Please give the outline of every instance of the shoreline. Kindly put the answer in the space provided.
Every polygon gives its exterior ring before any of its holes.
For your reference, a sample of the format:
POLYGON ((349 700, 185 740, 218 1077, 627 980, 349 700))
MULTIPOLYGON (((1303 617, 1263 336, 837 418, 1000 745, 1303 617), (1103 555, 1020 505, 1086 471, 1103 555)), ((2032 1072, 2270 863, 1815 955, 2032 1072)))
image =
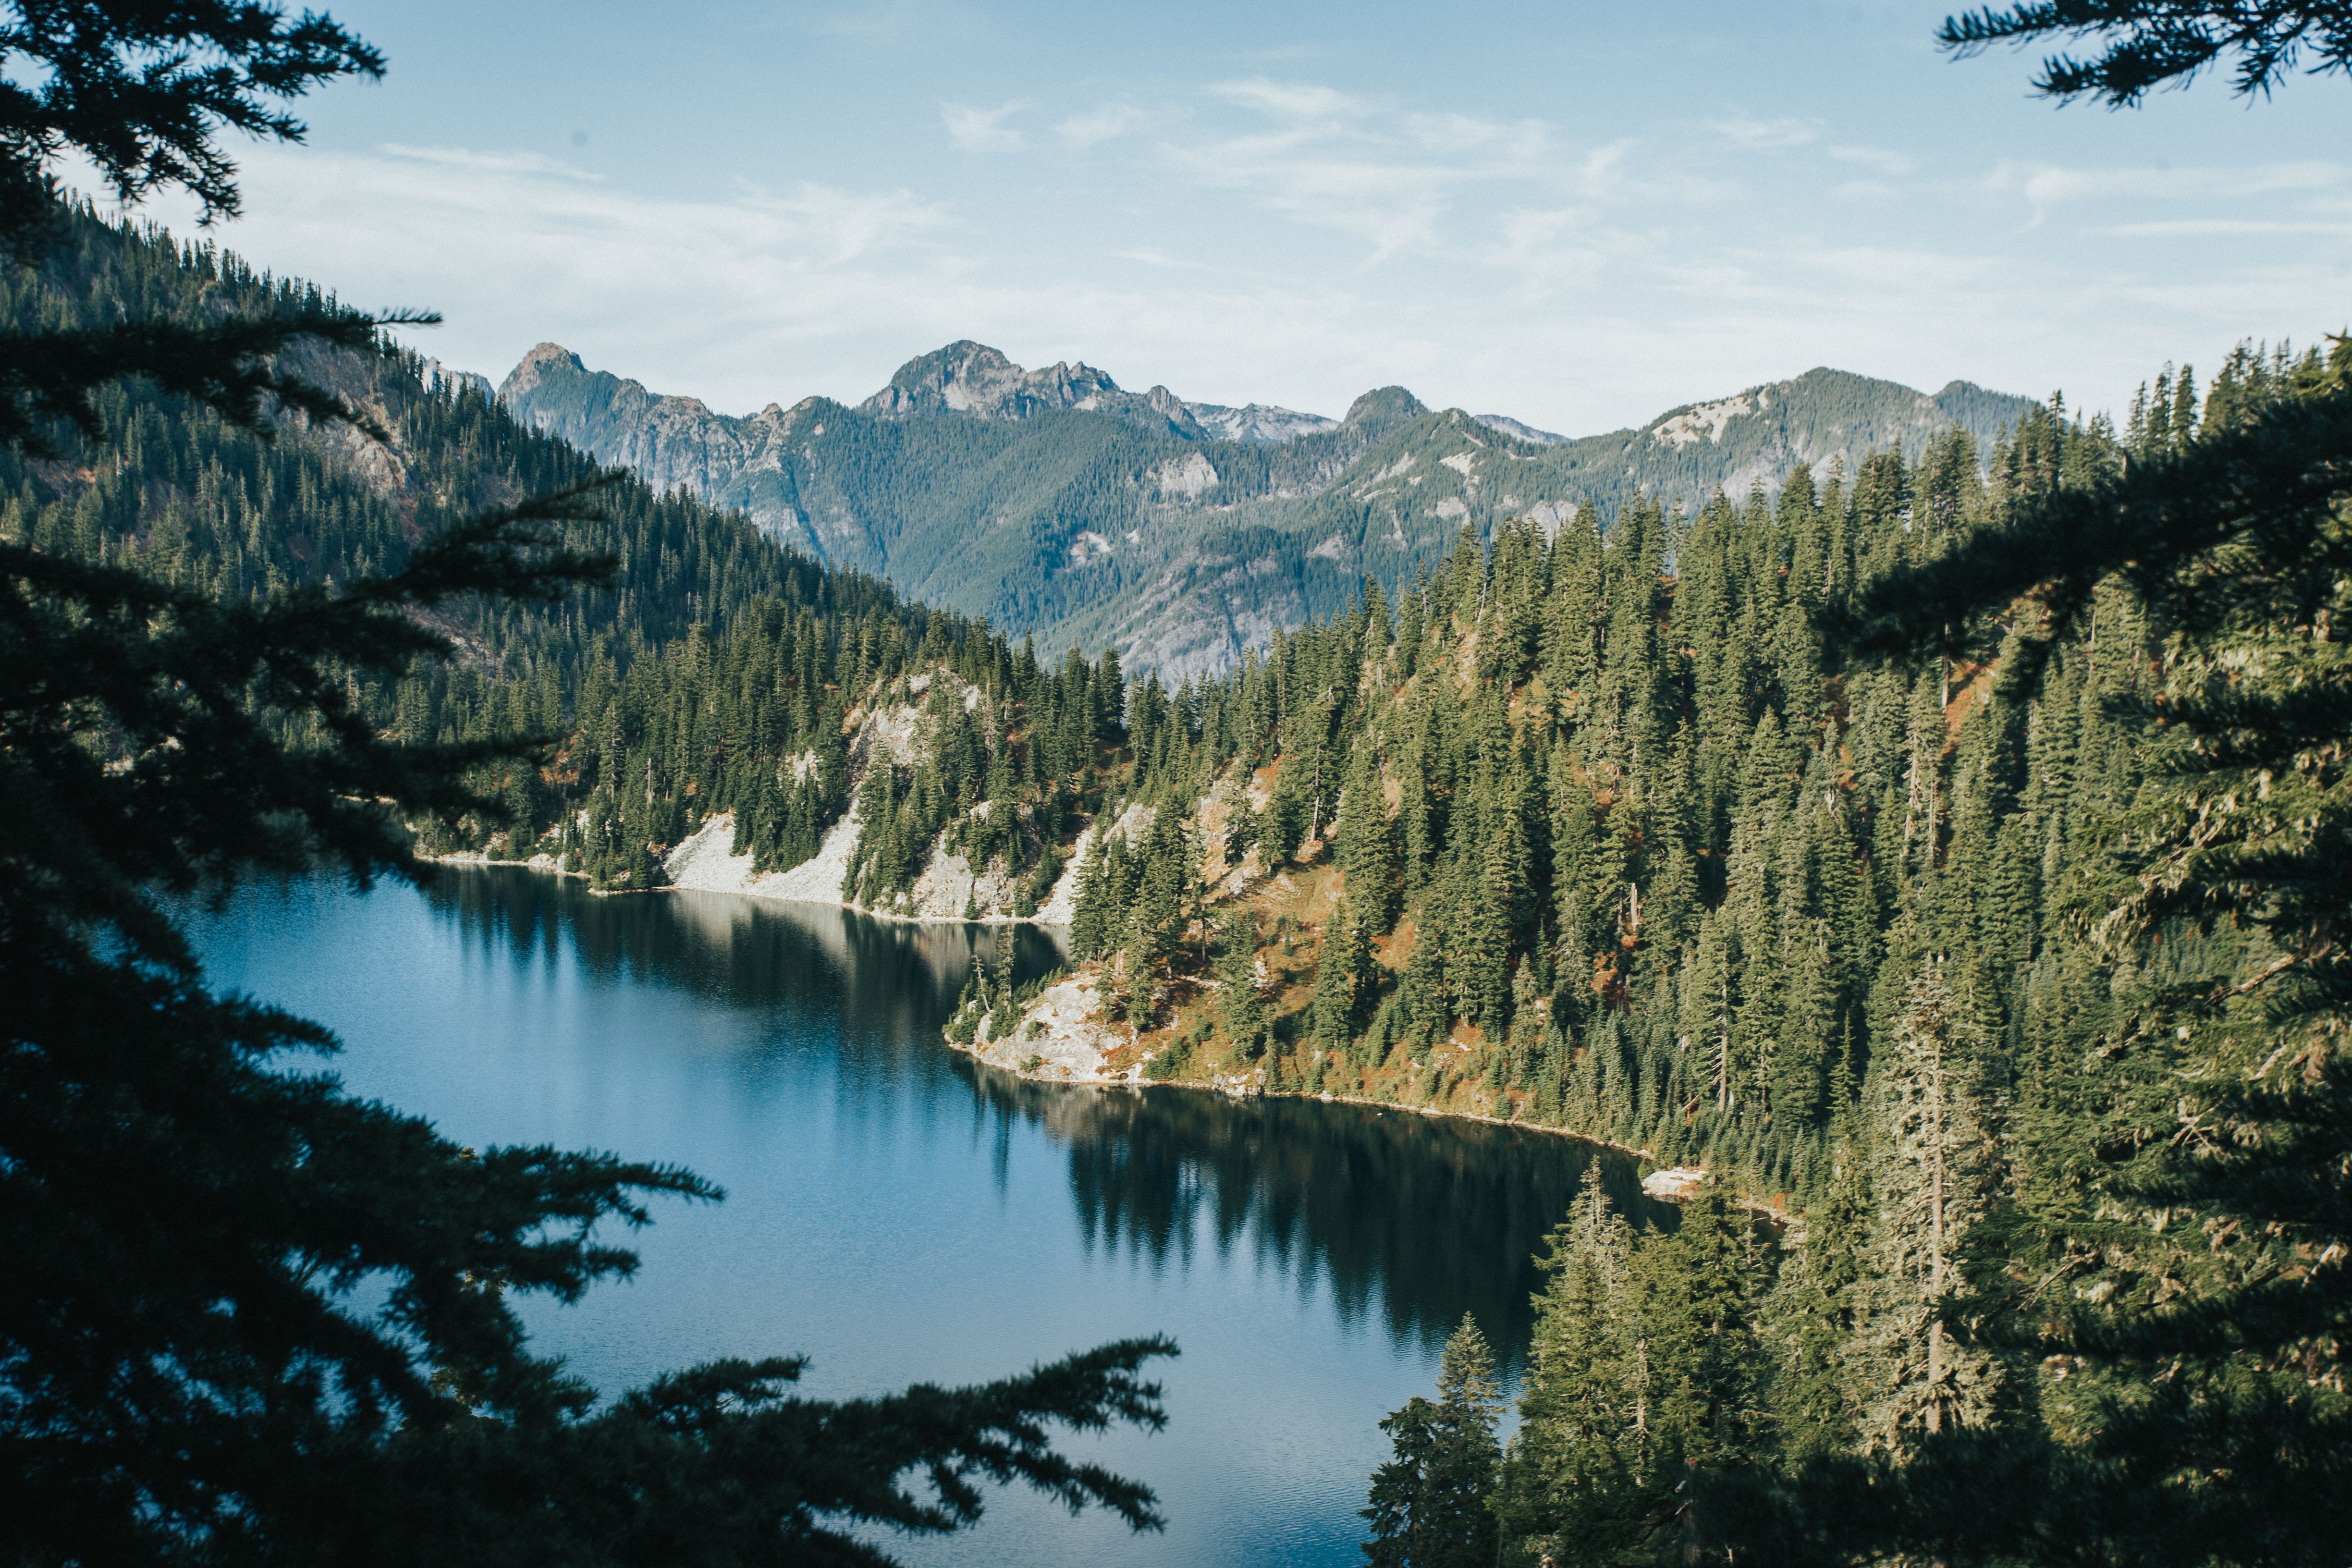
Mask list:
MULTIPOLYGON (((1227 1081, 1158 1080, 1141 1077, 1141 1062, 1118 1076, 1062 1076, 990 1060, 982 1043, 949 1040, 942 1031, 940 1042, 950 1050, 971 1058, 975 1064, 1023 1081, 1067 1089, 1185 1089, 1238 1100, 1282 1098, 1409 1113, 1434 1120, 1464 1121, 1562 1138, 1627 1157, 1655 1174, 1663 1172, 1654 1152, 1562 1127, 1479 1112, 1414 1105, 1400 1101, 1301 1089, 1269 1090, 1258 1083, 1241 1090, 1227 1081)), ((839 910, 893 923, 940 925, 1025 925, 1066 930, 1066 924, 1027 916, 991 915, 971 918, 885 913, 840 900, 785 898, 742 889, 714 889, 666 886, 653 889, 591 889, 592 896, 606 897, 701 891, 767 903, 792 903, 839 910)), ((434 864, 518 869, 585 880, 587 874, 562 868, 551 856, 541 854, 526 860, 495 860, 480 850, 421 856, 416 858, 434 864)), ((1801 1215, 1737 1194, 1732 1200, 1740 1208, 1783 1228, 1800 1224, 1801 1215)), ((1679 1203, 1680 1199, 1648 1188, 1649 1175, 1643 1175, 1644 1190, 1660 1201, 1679 1203)))
MULTIPOLYGON (((747 899, 764 903, 785 903, 841 910, 891 923, 941 925, 1026 925, 1066 930, 1068 922, 1049 921, 1034 915, 982 914, 968 919, 960 915, 898 914, 837 900, 787 897, 743 889, 707 889, 667 883, 654 888, 589 889, 593 897, 648 896, 698 892, 747 899)), ((415 858, 423 863, 485 868, 516 869, 573 879, 589 880, 587 873, 567 869, 555 863, 555 858, 542 853, 523 860, 493 858, 483 851, 459 851, 442 854, 415 854, 415 858)))
POLYGON ((1409 1113, 1434 1120, 1464 1121, 1556 1136, 1619 1153, 1655 1167, 1657 1163, 1653 1152, 1550 1124, 1325 1091, 1270 1090, 1259 1085, 1241 1091, 1224 1082, 1180 1079, 1153 1079, 1130 1074, 1113 1077, 1070 1078, 1054 1076, 1042 1071, 1029 1072, 988 1059, 980 1045, 961 1043, 942 1037, 947 1048, 973 1058, 980 1065, 1024 1081, 1065 1088, 1186 1089, 1236 1100, 1294 1099, 1409 1113))
MULTIPOLYGON (((1018 1080, 1065 1089, 1140 1090, 1158 1088, 1213 1094, 1234 1100, 1293 1099, 1416 1115, 1433 1120, 1467 1121, 1561 1138, 1633 1159, 1645 1196, 1679 1207, 1710 1175, 1706 1167, 1665 1167, 1659 1164, 1654 1152, 1559 1126, 1465 1110, 1454 1110, 1323 1091, 1270 1090, 1255 1084, 1244 1091, 1230 1086, 1232 1080, 1150 1079, 1140 1076, 1141 1063, 1118 1077, 1070 1078, 1024 1069, 990 1059, 981 1043, 964 1044, 941 1037, 949 1050, 971 1058, 978 1066, 1005 1074, 1018 1080)), ((1733 1206, 1769 1224, 1784 1236, 1801 1236, 1802 1215, 1733 1191, 1729 1195, 1733 1206)))

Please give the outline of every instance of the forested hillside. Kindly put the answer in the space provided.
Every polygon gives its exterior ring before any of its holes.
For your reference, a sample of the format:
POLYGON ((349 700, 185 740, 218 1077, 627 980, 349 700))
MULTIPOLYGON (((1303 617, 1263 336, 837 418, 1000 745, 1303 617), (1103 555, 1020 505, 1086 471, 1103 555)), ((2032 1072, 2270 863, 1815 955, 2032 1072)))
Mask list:
MULTIPOLYGON (((2200 401, 2187 370, 2144 385, 2122 432, 2037 411, 1979 467, 1961 437, 1864 463, 1850 487, 1794 479, 1775 504, 1710 502, 1684 527, 1638 508, 1546 553, 1507 533, 1483 564, 1463 555, 1386 632, 1378 608, 1339 637, 1324 689, 1364 717, 1295 738, 1347 758, 1318 952, 1251 985, 1255 917, 1238 915, 1210 1015, 1259 1037, 1270 1079, 1549 1120, 1705 1169, 1673 1231, 1637 1231, 1591 1187, 1553 1235, 1516 1435, 1499 1448, 1487 1351, 1475 1324, 1454 1336, 1437 1394, 1391 1416, 1395 1458, 1372 1479, 1373 1563, 2327 1563, 2343 1542, 2341 959, 2343 522, 2352 343, 2326 357, 2238 351, 2200 401), (1858 645, 1951 650, 1905 665, 1824 657, 1823 627, 1858 645), (1360 634, 1366 684, 1347 692, 1360 634)), ((1223 1030, 1199 1030, 1164 1065, 1219 1056, 1223 1030)))
MULTIPOLYGON (((1050 728, 1065 711, 1084 717, 1028 750, 1066 780, 1047 811, 1092 786, 1092 737, 1121 706, 1121 678, 1075 661, 1050 672, 975 621, 909 603, 877 578, 821 565, 772 542, 739 517, 622 477, 601 493, 602 521, 579 525, 578 544, 618 558, 618 584, 555 605, 484 605, 449 617, 462 657, 394 683, 354 682, 363 710, 404 741, 466 742, 541 731, 565 737, 552 768, 499 764, 497 784, 514 816, 493 843, 475 821, 418 823, 429 848, 552 854, 606 886, 656 886, 659 855, 710 811, 737 810, 744 844, 768 865, 803 860, 850 803, 849 739, 876 694, 916 668, 946 668, 1035 704, 1050 728)), ((269 443, 133 383, 103 391, 99 413, 121 437, 119 457, 91 468, 0 452, 0 536, 99 562, 126 563, 236 604, 291 583, 330 584, 400 565, 417 539, 469 509, 580 482, 596 467, 564 443, 521 428, 477 388, 428 379, 417 360, 344 357, 306 366, 382 423, 384 443, 289 419, 269 443)), ((8 273, 7 320, 79 326, 149 314, 185 320, 319 300, 310 286, 258 276, 232 257, 80 215, 44 270, 8 273)), ((985 778, 910 779, 908 810, 935 830, 961 790, 967 805, 985 778)), ((1046 838, 1013 837, 1032 863, 1049 853, 1059 819, 1048 816, 1046 838)), ((991 710, 1002 724, 1027 708, 1003 701, 991 710)))
POLYGON ((1277 644, 1231 682, 1167 698, 1147 683, 1132 706, 1139 799, 1176 803, 1140 840, 1090 863, 1074 934, 1081 953, 1099 954, 1139 1019, 1177 1020, 1170 1074, 1245 1068, 1275 1086, 1372 1095, 1565 1126, 1684 1161, 1727 1166, 1757 1199, 1805 1204, 1826 1191, 1836 1166, 1837 1130, 1916 984, 1942 985, 1981 1037, 2032 1049, 2049 989, 2073 981, 2049 952, 2051 880, 2072 859, 2074 826, 2132 792, 2135 749, 2106 707, 2145 679, 2145 633, 2116 612, 2097 644, 2063 650, 2032 703, 1998 700, 1983 663, 1847 671, 1824 665, 1809 616, 1829 597, 1982 527, 2018 494, 2121 459, 2108 432, 2037 413, 1990 454, 1953 433, 1910 463, 1892 453, 1866 459, 1850 484, 1797 470, 1777 498, 1715 499, 1688 517, 1638 502, 1607 522, 1587 507, 1548 543, 1534 522, 1508 524, 1487 549, 1466 533, 1435 574, 1277 644), (1222 970, 1181 942, 1194 864, 1237 861, 1250 849, 1297 889, 1228 916, 1222 970), (1220 837, 1176 823, 1214 782, 1276 763, 1259 809, 1225 812, 1220 837))
MULTIPOLYGON (((353 692, 387 734, 440 741, 554 734, 551 765, 494 764, 513 822, 419 821, 427 847, 551 860, 616 889, 659 886, 664 855, 723 813, 730 847, 769 870, 809 863, 830 828, 856 836, 832 895, 889 910, 943 854, 993 871, 1026 914, 1069 872, 1076 988, 1151 1078, 1255 1092, 1327 1093, 1544 1125, 1709 1172, 1673 1235, 1634 1235, 1595 1196, 1557 1235, 1519 1436, 1479 1491, 1511 1550, 1584 1552, 1644 1539, 1691 1467, 1900 1456, 1940 1432, 2050 1431, 2131 1386, 1953 1325, 2015 1307, 2039 1270, 2162 1300, 2184 1260, 2104 1262, 2081 1172, 2103 1139, 2151 1135, 2169 1068, 2107 1067, 2137 990, 2226 982, 2265 958, 2261 929, 2215 921, 2168 927, 2136 969, 2099 944, 2095 919, 2119 896, 2115 824, 2176 808, 2149 795, 2179 631, 2119 581, 2098 587, 2049 642, 1990 614, 1967 617, 1940 656, 1910 664, 1843 661, 1820 640, 1827 608, 2001 533, 2018 512, 2191 453, 2319 374, 2315 361, 2242 350, 2200 398, 2189 372, 2158 377, 2121 429, 2037 406, 1988 446, 1958 428, 1735 498, 1544 510, 1508 489, 1525 456, 1486 426, 1392 399, 1350 417, 1381 469, 1313 503, 1372 509, 1412 476, 1439 474, 1512 511, 1487 537, 1467 504, 1445 511, 1451 546, 1392 593, 1368 574, 1333 612, 1247 648, 1223 677, 1128 677, 1116 652, 1045 661, 992 629, 781 545, 742 517, 618 479, 578 542, 618 557, 616 584, 546 607, 509 603, 448 614, 461 658, 353 692)), ((6 457, 0 537, 146 572, 230 602, 394 565, 443 517, 592 475, 590 460, 410 357, 310 366, 383 424, 383 443, 285 419, 269 443, 136 385, 100 397, 116 446, 102 464, 6 457)), ((219 254, 80 216, 45 271, 10 275, 9 319, 62 325, 316 300, 219 254)), ((1027 1030, 1031 996, 982 967, 950 1032, 982 1041, 1027 1030)), ((896 442, 1002 436, 1013 421, 872 420, 877 465, 896 442)), ((1019 422, 1082 450, 1100 434, 1065 410, 1019 422)), ((1475 1346, 1465 1342, 1449 1377, 1476 1404, 1475 1346)), ((1292 462, 1308 438, 1230 449, 1292 462)))
POLYGON ((1825 369, 1663 416, 1641 428, 1570 441, 1523 437, 1488 420, 1427 409, 1401 387, 1366 393, 1338 423, 1276 409, 1222 410, 1184 402, 1161 387, 1136 395, 1086 364, 1025 373, 983 345, 960 342, 909 363, 883 392, 853 408, 821 397, 732 419, 687 397, 662 397, 546 343, 528 354, 499 389, 518 416, 664 488, 679 484, 827 560, 885 576, 908 595, 988 618, 1013 636, 1036 635, 1044 647, 1116 647, 1130 668, 1222 675, 1276 631, 1342 612, 1367 574, 1391 591, 1443 556, 1464 521, 1486 534, 1507 517, 1531 517, 1549 531, 1586 502, 1611 513, 1640 496, 1694 507, 1716 490, 1776 489, 1795 464, 1852 468, 1874 450, 1917 455, 1938 430, 1960 428, 1984 446, 2021 416, 2029 402, 1956 382, 1930 398, 1896 384, 1825 369))

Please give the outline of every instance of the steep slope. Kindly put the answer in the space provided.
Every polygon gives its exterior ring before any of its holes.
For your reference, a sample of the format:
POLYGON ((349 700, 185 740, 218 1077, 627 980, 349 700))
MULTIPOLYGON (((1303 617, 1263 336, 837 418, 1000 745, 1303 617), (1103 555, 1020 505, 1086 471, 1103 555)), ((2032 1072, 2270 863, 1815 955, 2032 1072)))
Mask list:
POLYGON ((1561 442, 1554 459, 1585 475, 1590 494, 1605 508, 1639 491, 1668 499, 1702 496, 1718 487, 1737 498, 1754 484, 1776 491, 1796 463, 1821 468, 1840 460, 1850 474, 1869 452, 1895 449, 1915 458, 1934 433, 1951 426, 1967 430, 1982 446, 2018 423, 2033 402, 1954 380, 1932 396, 1893 383, 1822 367, 1788 381, 1752 387, 1733 396, 1675 408, 1638 429, 1561 442))
MULTIPOLYGON (((1048 897, 1070 840, 1100 799, 1102 768, 1119 741, 1126 688, 1115 658, 1045 668, 980 623, 906 600, 877 577, 823 565, 693 496, 625 479, 601 490, 597 516, 566 525, 567 542, 615 561, 617 582, 552 603, 453 601, 430 616, 456 646, 453 659, 352 684, 351 695, 373 729, 409 742, 467 743, 531 733, 561 737, 548 764, 486 763, 475 783, 503 804, 505 821, 422 819, 410 824, 429 851, 557 865, 610 889, 660 886, 670 865, 698 880, 745 861, 737 879, 800 869, 797 896, 856 900, 895 913, 1022 915, 1048 897), (845 847, 829 875, 807 868, 845 847)), ((581 482, 594 465, 564 441, 523 428, 483 388, 414 357, 299 352, 304 372, 372 414, 383 437, 289 419, 266 442, 140 382, 105 387, 98 402, 108 428, 127 433, 119 459, 84 466, 0 451, 0 538, 62 556, 137 567, 158 581, 238 605, 400 566, 419 540, 472 510, 581 482)), ((259 277, 231 256, 77 214, 68 244, 40 268, 0 276, 0 325, 88 325, 127 299, 163 315, 204 319, 226 306, 257 314, 317 294, 303 283, 259 277)))
POLYGON ((1875 449, 1916 454, 1934 431, 1958 426, 1984 445, 2032 404, 1957 381, 1936 395, 1828 369, 1666 413, 1639 429, 1570 440, 1502 416, 1430 411, 1401 387, 1369 392, 1338 422, 1280 408, 1191 404, 1160 386, 1138 395, 1084 363, 1026 371, 990 347, 963 341, 910 362, 856 409, 822 398, 734 418, 585 365, 552 343, 532 350, 499 389, 518 418, 643 474, 656 488, 682 487, 831 562, 885 575, 908 595, 961 609, 1054 648, 1111 642, 1130 662, 1178 676, 1231 668, 1245 647, 1342 604, 1366 573, 1394 588, 1436 560, 1465 525, 1487 535, 1503 518, 1527 514, 1549 530, 1587 500, 1610 514, 1638 494, 1694 503, 1716 489, 1776 489, 1798 463, 1855 465, 1875 449))

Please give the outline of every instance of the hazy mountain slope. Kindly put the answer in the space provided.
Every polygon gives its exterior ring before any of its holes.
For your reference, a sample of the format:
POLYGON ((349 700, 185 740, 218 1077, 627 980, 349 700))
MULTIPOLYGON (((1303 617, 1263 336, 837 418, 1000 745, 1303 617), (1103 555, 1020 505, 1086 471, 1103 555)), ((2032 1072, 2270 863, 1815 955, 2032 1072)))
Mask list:
POLYGON ((738 418, 596 370, 554 344, 534 348, 499 389, 516 416, 665 487, 681 486, 832 562, 884 574, 908 595, 981 616, 1052 648, 1116 643, 1129 661, 1179 674, 1227 668, 1245 646, 1340 605, 1366 573, 1393 585, 1438 558, 1456 531, 1526 513, 1549 527, 1587 499, 1612 511, 1638 493, 1695 501, 1716 489, 1776 488, 1796 462, 1855 464, 1866 452, 1898 446, 1914 452, 1934 430, 1958 424, 1987 441, 2031 403, 1957 382, 1931 397, 1895 384, 1826 370, 1668 412, 1641 428, 1573 440, 1499 416, 1430 411, 1401 387, 1365 394, 1340 421, 1254 405, 1239 409, 1189 403, 1160 386, 1138 395, 1083 363, 1026 371, 987 346, 962 341, 910 362, 856 408, 816 398, 738 418))
POLYGON ((1580 474, 1584 489, 1607 508, 1639 491, 1667 498, 1702 496, 1718 487, 1737 496, 1755 483, 1774 490, 1797 462, 1821 468, 1841 458, 1850 472, 1868 452, 1898 447, 1914 456, 1932 433, 1953 425, 1968 429, 1982 446, 2019 420, 2033 401, 1954 381, 1931 396, 1897 384, 1822 367, 1718 400, 1675 408, 1638 429, 1561 442, 1548 458, 1580 474))

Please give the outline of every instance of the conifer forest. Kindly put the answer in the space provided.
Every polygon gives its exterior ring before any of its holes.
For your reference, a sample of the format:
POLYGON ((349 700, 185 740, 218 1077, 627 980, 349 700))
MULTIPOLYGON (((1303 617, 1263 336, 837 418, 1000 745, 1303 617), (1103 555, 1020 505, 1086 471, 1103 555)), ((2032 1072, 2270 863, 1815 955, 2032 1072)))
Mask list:
MULTIPOLYGON (((1055 1450, 1046 1428, 1160 1427, 1160 1338, 1120 1340, 999 1384, 830 1404, 799 1397, 800 1359, 711 1362, 608 1402, 525 1345, 509 1292, 563 1299, 636 1263, 588 1231, 646 1219, 635 1194, 719 1195, 684 1168, 460 1143, 270 1060, 331 1039, 291 1015, 206 989, 176 912, 253 867, 419 876, 431 861, 530 867, 595 897, 737 890, 980 931, 945 1037, 959 1071, 1064 1080, 1075 1095, 1299 1097, 1489 1122, 1595 1152, 1540 1250, 1531 1345, 1464 1315, 1428 1391, 1381 1421, 1360 1550, 1374 1568, 1694 1563, 2343 1568, 2351 1562, 2352 1022, 2352 338, 2242 342, 2218 363, 2156 365, 2119 417, 2041 400, 1987 437, 1961 426, 1689 494, 1597 486, 1575 504, 1422 511, 1454 539, 1301 614, 1223 666, 1171 676, 1133 646, 1058 644, 916 599, 728 506, 604 465, 316 287, 60 191, 47 160, 96 133, 0 83, 0 979, 14 1000, 0 1063, 0 1236, 41 1281, 0 1317, 1 1540, 7 1563, 461 1561, 887 1563, 878 1529, 946 1534, 978 1521, 983 1480, 1160 1529, 1150 1487, 1055 1450), (219 1193, 224 1266, 200 1288, 142 1194, 219 1193), (1059 966, 1015 968, 1018 923, 1053 927, 1059 966), (367 1509, 331 1507, 302 1466, 336 1467, 367 1509), (189 370, 247 318, 277 335, 189 370), (1612 1197, 1601 1158, 1661 1203, 1637 1213, 1612 1197), (382 1319, 340 1314, 388 1279, 382 1319)), ((2345 7, 2090 3, 1960 16, 1939 37, 1952 54, 2061 33, 2109 52, 2047 62, 2036 90, 2122 106, 2227 61, 2242 96, 2352 61, 2345 7)), ((0 50, 76 64, 60 37, 263 40, 312 78, 381 73, 381 59, 327 19, 200 4, 159 23, 139 7, 24 5, 0 50)), ((1466 486, 1511 422, 1448 415, 1412 436, 1466 486)), ((184 164, 106 166, 122 196, 174 181, 233 209, 236 192, 184 126, 184 164)), ((959 403, 913 450, 1017 445, 959 403)), ((1056 541, 997 587, 1030 603, 1087 547, 1056 541)), ((290 140, 249 108, 278 79, 261 67, 211 113, 290 140)), ((1127 462, 1075 403, 1051 429, 1127 462)), ((1331 437, 1333 474, 1387 429, 1331 437)))

